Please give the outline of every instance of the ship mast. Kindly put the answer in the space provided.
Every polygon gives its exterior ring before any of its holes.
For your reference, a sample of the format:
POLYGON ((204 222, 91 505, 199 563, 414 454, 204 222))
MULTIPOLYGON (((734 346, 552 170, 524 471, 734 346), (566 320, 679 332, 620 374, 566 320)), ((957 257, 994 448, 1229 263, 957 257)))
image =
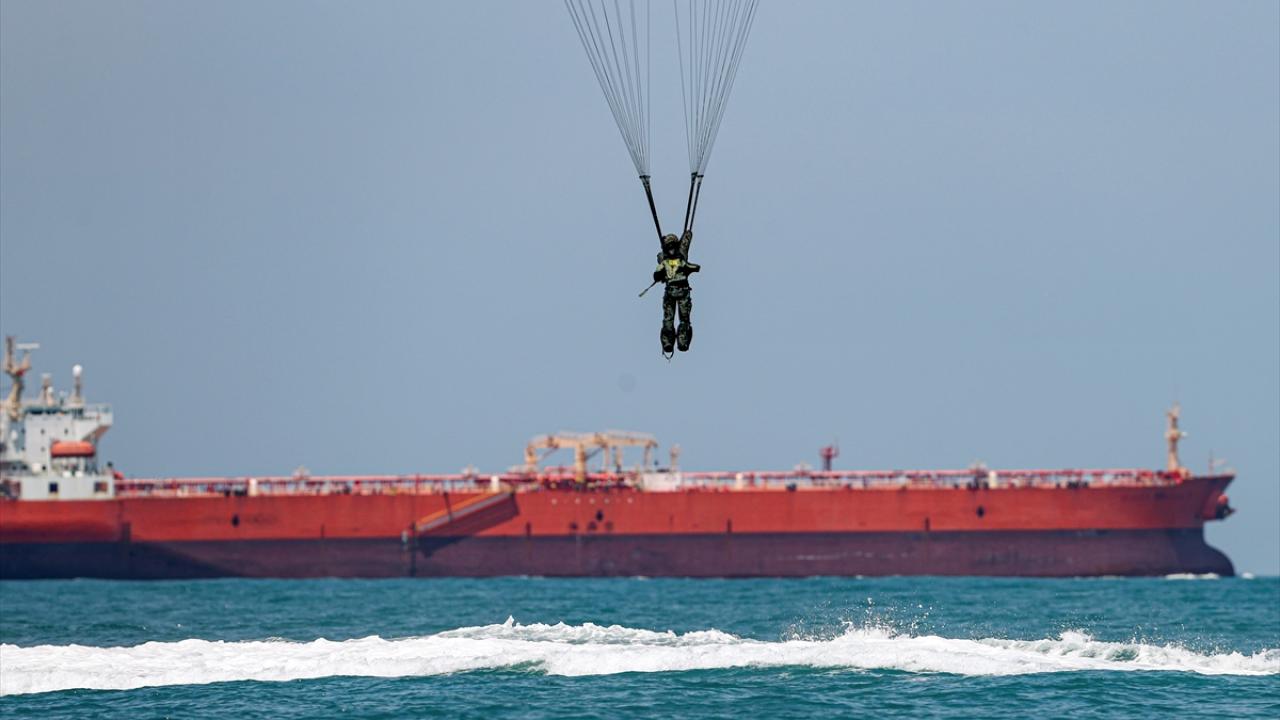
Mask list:
POLYGON ((832 471, 833 464, 833 460, 839 456, 839 448, 837 443, 820 448, 820 456, 822 460, 822 465, 823 471, 828 472, 832 471))
POLYGON ((1181 464, 1178 453, 1178 443, 1187 434, 1179 428, 1180 404, 1175 403, 1167 413, 1168 425, 1165 435, 1168 445, 1167 470, 1172 473, 1182 473, 1186 470, 1181 464))

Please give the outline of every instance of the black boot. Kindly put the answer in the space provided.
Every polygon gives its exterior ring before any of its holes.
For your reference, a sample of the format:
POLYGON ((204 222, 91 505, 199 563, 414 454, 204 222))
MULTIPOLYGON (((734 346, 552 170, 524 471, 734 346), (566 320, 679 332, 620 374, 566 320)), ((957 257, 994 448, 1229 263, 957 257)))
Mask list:
POLYGON ((668 328, 663 328, 661 335, 661 342, 663 353, 669 355, 674 352, 675 339, 675 332, 668 328))

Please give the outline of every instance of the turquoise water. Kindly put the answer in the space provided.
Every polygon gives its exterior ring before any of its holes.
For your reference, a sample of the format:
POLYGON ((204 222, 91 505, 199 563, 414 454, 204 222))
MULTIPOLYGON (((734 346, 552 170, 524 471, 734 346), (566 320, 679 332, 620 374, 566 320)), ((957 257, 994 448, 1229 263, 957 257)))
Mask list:
POLYGON ((1149 717, 1153 715, 1280 718, 1280 578, 1226 578, 1026 580, 926 578, 763 580, 505 579, 130 582, 56 581, 0 582, 0 717, 519 717, 523 718, 893 716, 932 717, 1149 717))

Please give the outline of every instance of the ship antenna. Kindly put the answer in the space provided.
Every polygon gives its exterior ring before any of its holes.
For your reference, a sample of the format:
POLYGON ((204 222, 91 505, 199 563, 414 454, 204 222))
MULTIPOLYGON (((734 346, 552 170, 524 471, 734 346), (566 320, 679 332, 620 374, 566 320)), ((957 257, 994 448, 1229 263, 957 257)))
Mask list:
POLYGON ((43 406, 50 407, 56 404, 56 400, 52 380, 52 375, 49 373, 43 373, 41 376, 41 388, 40 401, 43 406))
POLYGON ((73 381, 73 391, 70 400, 70 404, 77 407, 83 405, 82 378, 83 369, 81 365, 77 364, 72 367, 73 381))

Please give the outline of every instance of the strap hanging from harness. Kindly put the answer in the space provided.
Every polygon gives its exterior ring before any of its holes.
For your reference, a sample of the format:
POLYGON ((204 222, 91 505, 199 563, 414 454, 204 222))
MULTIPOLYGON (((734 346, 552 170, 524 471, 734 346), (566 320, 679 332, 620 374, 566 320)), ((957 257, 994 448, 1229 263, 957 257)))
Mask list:
POLYGON ((640 179, 643 184, 657 233, 660 241, 663 236, 650 183, 650 176, 641 174, 640 179))
POLYGON ((686 233, 691 231, 696 214, 698 198, 700 194, 700 188, 702 183, 703 175, 695 173, 691 175, 690 187, 686 209, 686 213, 684 225, 684 230, 686 233))

